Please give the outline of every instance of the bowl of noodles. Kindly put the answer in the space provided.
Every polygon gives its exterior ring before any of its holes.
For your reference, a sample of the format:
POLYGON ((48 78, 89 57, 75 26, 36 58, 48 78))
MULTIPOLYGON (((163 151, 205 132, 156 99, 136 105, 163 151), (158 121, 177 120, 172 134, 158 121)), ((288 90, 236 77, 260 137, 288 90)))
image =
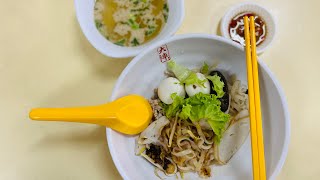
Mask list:
MULTIPOLYGON (((250 132, 250 122, 248 110, 248 103, 245 53, 240 45, 225 38, 202 34, 188 34, 177 36, 157 43, 146 50, 133 59, 122 73, 114 88, 111 98, 113 100, 129 94, 139 94, 148 99, 153 111, 153 118, 148 127, 140 134, 136 136, 127 136, 107 128, 107 138, 110 151, 113 160, 122 177, 129 180, 142 179, 215 179, 219 180, 226 179, 252 179, 250 132)), ((285 97, 279 84, 270 70, 263 62, 259 60, 260 83, 266 165, 268 179, 274 179, 280 171, 287 155, 290 132, 290 124, 285 97)))

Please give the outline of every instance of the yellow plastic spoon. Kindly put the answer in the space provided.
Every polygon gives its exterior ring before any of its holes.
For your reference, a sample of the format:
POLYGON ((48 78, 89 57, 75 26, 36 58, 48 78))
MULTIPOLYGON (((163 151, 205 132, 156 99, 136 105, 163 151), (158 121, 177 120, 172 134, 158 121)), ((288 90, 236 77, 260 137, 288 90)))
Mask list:
POLYGON ((152 110, 150 105, 147 100, 143 97, 138 95, 130 95, 120 98, 113 102, 97 106, 87 107, 63 108, 40 108, 32 109, 29 115, 30 119, 34 120, 43 121, 59 121, 72 122, 89 123, 101 125, 106 126, 122 133, 132 135, 137 134, 143 131, 148 125, 152 117, 152 110))

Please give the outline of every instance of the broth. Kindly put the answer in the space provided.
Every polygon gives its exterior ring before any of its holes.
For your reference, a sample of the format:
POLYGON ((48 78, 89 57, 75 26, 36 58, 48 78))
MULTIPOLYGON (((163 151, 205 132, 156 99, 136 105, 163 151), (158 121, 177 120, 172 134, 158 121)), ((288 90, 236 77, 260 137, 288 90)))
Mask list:
POLYGON ((95 12, 94 16, 97 28, 103 36, 110 41, 120 46, 137 46, 147 42, 153 39, 159 34, 167 20, 169 8, 168 7, 167 0, 97 0, 95 6, 95 12))

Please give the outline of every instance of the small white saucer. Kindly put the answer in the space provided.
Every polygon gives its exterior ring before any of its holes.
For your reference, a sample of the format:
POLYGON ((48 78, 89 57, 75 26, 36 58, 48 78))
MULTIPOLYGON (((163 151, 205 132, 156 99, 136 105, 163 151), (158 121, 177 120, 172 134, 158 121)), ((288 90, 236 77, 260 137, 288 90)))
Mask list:
POLYGON ((267 34, 266 33, 266 38, 262 43, 257 46, 257 53, 260 54, 264 52, 271 44, 275 36, 276 32, 276 26, 275 21, 271 13, 265 8, 259 5, 258 4, 245 2, 246 3, 241 3, 234 6, 229 9, 224 16, 221 21, 220 28, 222 36, 231 39, 229 32, 229 25, 231 21, 231 19, 238 15, 242 13, 247 12, 253 13, 257 15, 265 22, 266 26, 266 30, 267 34))

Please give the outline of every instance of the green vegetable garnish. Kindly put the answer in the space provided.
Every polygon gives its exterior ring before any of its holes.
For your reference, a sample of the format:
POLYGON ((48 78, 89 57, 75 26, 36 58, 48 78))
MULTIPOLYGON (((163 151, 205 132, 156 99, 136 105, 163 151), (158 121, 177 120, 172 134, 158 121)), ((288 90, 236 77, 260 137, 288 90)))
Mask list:
POLYGON ((126 39, 123 39, 119 41, 114 44, 121 46, 124 46, 125 40, 126 39))
POLYGON ((183 105, 181 112, 179 115, 180 118, 186 120, 191 116, 191 112, 192 106, 189 104, 185 105, 183 105))
POLYGON ((167 22, 168 16, 169 15, 165 14, 164 15, 165 22, 167 22))
POLYGON ((146 6, 146 7, 138 9, 133 9, 129 11, 133 12, 139 12, 144 11, 150 8, 148 7, 150 6, 146 6))
POLYGON ((148 26, 148 31, 145 32, 145 35, 148 36, 154 33, 156 29, 156 27, 154 26, 148 26))
POLYGON ((140 44, 136 38, 134 38, 131 42, 132 45, 135 46, 140 45, 140 44))
POLYGON ((187 85, 193 84, 197 84, 204 87, 204 83, 206 82, 205 78, 204 80, 200 80, 196 74, 196 73, 181 65, 176 64, 175 62, 171 60, 167 63, 168 67, 168 70, 173 72, 175 75, 178 80, 179 78, 179 81, 186 84, 187 85))
POLYGON ((101 22, 96 20, 95 23, 95 24, 98 29, 102 27, 103 25, 101 22))
POLYGON ((166 2, 163 7, 163 9, 167 12, 169 12, 168 4, 166 2))
POLYGON ((165 5, 164 3, 163 9, 165 12, 163 14, 165 22, 167 22, 169 9, 167 2, 165 5))
POLYGON ((216 136, 215 141, 219 143, 223 133, 225 129, 226 124, 229 120, 230 116, 221 111, 220 108, 221 103, 218 99, 216 95, 212 94, 211 95, 207 94, 199 93, 191 97, 184 99, 175 93, 170 96, 173 100, 173 103, 169 105, 161 104, 164 110, 167 117, 170 118, 174 117, 178 112, 180 118, 185 120, 189 119, 194 122, 204 119, 208 122, 216 136))
POLYGON ((145 35, 148 36, 152 35, 155 31, 156 30, 149 30, 145 32, 145 35))
POLYGON ((133 15, 132 14, 128 20, 128 24, 132 27, 131 28, 135 30, 140 28, 140 26, 136 21, 136 16, 133 15))
POLYGON ((213 87, 212 87, 215 92, 217 93, 217 97, 220 98, 224 96, 225 92, 223 91, 224 85, 224 83, 218 75, 213 75, 215 76, 207 76, 207 80, 208 79, 213 83, 213 87))
POLYGON ((184 102, 184 99, 181 97, 176 94, 178 93, 174 93, 172 94, 171 95, 172 100, 173 98, 173 103, 169 105, 162 103, 161 105, 163 108, 166 114, 166 117, 170 118, 175 117, 178 112, 181 111, 182 106, 184 102))
POLYGON ((208 74, 209 68, 208 63, 207 65, 204 61, 204 64, 202 68, 201 69, 201 73, 204 74, 208 74))
POLYGON ((133 2, 136 6, 139 2, 139 0, 136 0, 133 2))

